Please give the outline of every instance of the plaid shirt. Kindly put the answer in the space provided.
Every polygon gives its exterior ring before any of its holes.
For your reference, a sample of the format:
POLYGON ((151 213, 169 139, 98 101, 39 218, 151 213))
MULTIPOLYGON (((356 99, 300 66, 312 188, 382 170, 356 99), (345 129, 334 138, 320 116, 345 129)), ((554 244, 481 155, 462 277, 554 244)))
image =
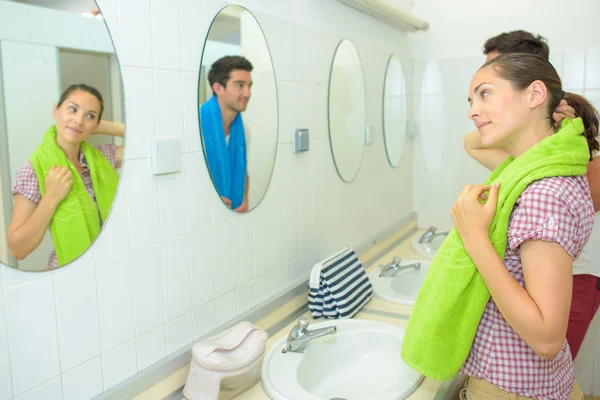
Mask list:
MULTIPOLYGON (((16 176, 16 182, 12 188, 12 195, 19 194, 37 205, 41 200, 41 195, 37 176, 31 163, 28 159, 19 169, 16 176)), ((83 180, 86 190, 96 205, 97 206, 96 198, 93 190, 89 168, 84 157, 83 152, 79 152, 79 159, 84 171, 80 174, 83 180)), ((116 152, 116 146, 112 144, 94 146, 106 157, 115 170, 117 161, 116 152)), ((55 251, 53 250, 50 255, 48 265, 48 269, 54 269, 59 266, 55 251)))
MULTIPOLYGON (((540 358, 525 341, 516 333, 505 319, 492 299, 489 300, 481 320, 469 355, 460 372, 464 374, 487 380, 496 386, 508 392, 535 399, 567 399, 575 381, 576 374, 570 350, 565 339, 561 350, 553 359, 540 358)), ((522 287, 526 287, 524 279, 519 247, 525 240, 540 240, 556 242, 562 246, 573 259, 577 258, 584 247, 590 235, 594 220, 594 212, 588 183, 585 175, 574 177, 556 177, 539 180, 529 185, 519 197, 510 217, 507 246, 504 258, 504 264, 513 277, 522 287)))

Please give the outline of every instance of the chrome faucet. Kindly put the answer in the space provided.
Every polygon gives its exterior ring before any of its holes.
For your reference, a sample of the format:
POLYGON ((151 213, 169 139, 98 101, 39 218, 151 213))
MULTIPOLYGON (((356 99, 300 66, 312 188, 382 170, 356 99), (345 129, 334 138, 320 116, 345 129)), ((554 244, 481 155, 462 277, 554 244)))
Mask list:
POLYGON ((431 242, 435 237, 440 236, 447 236, 449 233, 449 231, 437 232, 437 227, 436 229, 434 226, 430 226, 427 231, 421 235, 420 240, 419 238, 419 243, 431 243, 431 242))
POLYGON ((304 317, 298 319, 296 326, 294 326, 288 335, 286 343, 286 350, 290 352, 302 352, 311 340, 338 332, 336 326, 310 330, 307 329, 310 323, 308 319, 304 317))
POLYGON ((417 271, 420 270, 421 264, 418 262, 402 266, 400 265, 401 261, 400 257, 394 256, 392 263, 385 265, 380 265, 381 269, 380 274, 379 272, 379 277, 392 277, 396 275, 399 271, 407 269, 413 268, 417 271))

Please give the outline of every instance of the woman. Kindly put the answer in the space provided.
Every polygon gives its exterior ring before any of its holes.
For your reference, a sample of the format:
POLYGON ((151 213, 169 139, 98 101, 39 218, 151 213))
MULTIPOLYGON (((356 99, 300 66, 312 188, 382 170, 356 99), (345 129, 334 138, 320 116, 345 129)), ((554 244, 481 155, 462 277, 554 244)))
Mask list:
POLYGON ((106 219, 114 198, 119 178, 116 169, 122 165, 123 146, 110 145, 92 146, 85 141, 95 132, 124 137, 124 125, 101 121, 104 106, 102 96, 95 88, 82 84, 75 84, 66 89, 53 109, 52 115, 56 122, 45 134, 43 141, 36 149, 29 160, 24 163, 17 173, 16 183, 13 187, 14 207, 8 231, 8 244, 13 256, 19 260, 23 260, 40 245, 46 231, 50 228, 55 249, 50 256, 48 264, 49 270, 64 265, 80 256, 92 243, 106 219))
MULTIPOLYGON (((506 248, 502 259, 496 252, 488 235, 496 209, 500 189, 498 184, 467 186, 461 192, 451 212, 452 219, 468 254, 475 265, 491 295, 480 322, 468 357, 460 371, 468 376, 463 399, 511 398, 511 394, 534 399, 584 399, 575 379, 575 371, 569 347, 565 339, 571 299, 573 260, 578 257, 588 240, 594 219, 594 208, 587 179, 584 174, 560 174, 533 181, 518 197, 510 215, 506 248)), ((598 113, 583 97, 562 92, 560 79, 551 64, 541 57, 522 54, 506 54, 498 57, 485 64, 476 74, 471 82, 469 118, 473 120, 481 135, 483 147, 505 151, 517 162, 520 157, 545 144, 554 134, 552 114, 564 97, 583 120, 583 139, 578 143, 585 158, 598 150, 598 113)), ((579 120, 566 120, 556 136, 562 135, 579 120)))

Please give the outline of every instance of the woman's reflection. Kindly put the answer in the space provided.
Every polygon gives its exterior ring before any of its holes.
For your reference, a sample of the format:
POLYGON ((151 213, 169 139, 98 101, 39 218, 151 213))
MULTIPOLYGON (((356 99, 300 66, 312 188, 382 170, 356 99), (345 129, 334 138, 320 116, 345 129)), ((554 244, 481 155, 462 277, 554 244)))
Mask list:
POLYGON ((219 59, 212 65, 208 77, 214 96, 200 107, 200 118, 205 154, 212 178, 219 194, 227 206, 238 212, 248 212, 249 177, 247 171, 247 147, 249 143, 249 130, 243 123, 241 113, 245 111, 251 96, 252 81, 250 73, 254 67, 246 58, 239 56, 227 56, 219 59))
POLYGON ((114 199, 119 179, 116 169, 121 167, 123 147, 110 144, 95 147, 85 142, 94 132, 124 137, 124 125, 101 120, 104 106, 102 96, 95 88, 80 83, 69 87, 61 96, 52 113, 56 123, 47 130, 40 145, 18 171, 16 182, 12 189, 14 200, 14 207, 8 231, 8 244, 13 256, 19 260, 24 259, 40 245, 47 229, 50 229, 55 250, 50 255, 48 268, 52 269, 66 264, 80 256, 94 241, 107 217, 114 199))

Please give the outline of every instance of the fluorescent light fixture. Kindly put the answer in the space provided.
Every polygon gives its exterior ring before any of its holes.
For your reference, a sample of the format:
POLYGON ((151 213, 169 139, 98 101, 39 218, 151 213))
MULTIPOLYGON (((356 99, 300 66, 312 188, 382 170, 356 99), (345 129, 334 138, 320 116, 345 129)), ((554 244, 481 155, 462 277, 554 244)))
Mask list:
POLYGON ((409 13, 402 10, 397 7, 392 6, 381 0, 337 0, 362 12, 373 16, 393 26, 413 32, 420 30, 427 31, 429 27, 429 23, 420 19, 409 13))

